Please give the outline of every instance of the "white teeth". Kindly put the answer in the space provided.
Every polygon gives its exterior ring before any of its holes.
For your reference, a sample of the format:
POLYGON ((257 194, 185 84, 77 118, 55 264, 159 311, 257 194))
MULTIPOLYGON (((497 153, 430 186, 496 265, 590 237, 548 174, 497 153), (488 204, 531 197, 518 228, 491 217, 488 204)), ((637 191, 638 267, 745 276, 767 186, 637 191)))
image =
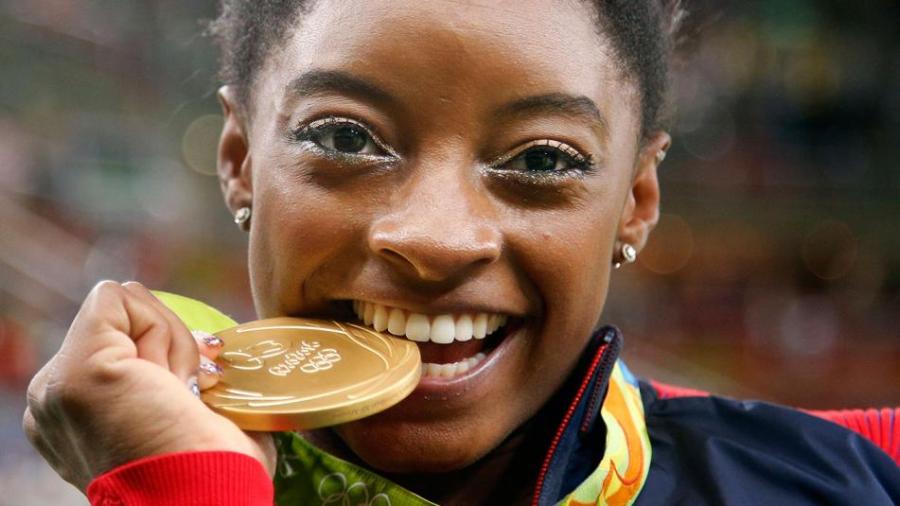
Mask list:
POLYGON ((410 340, 418 342, 428 342, 431 331, 431 325, 426 315, 415 313, 411 313, 407 320, 406 327, 406 337, 410 340))
POLYGON ((450 379, 463 374, 476 366, 486 358, 486 354, 478 352, 475 356, 453 363, 448 364, 422 363, 422 377, 427 378, 439 378, 450 379))
POLYGON ((487 332, 487 314, 483 313, 478 313, 473 320, 473 336, 477 339, 482 339, 486 336, 487 332))
POLYGON ((457 319, 455 327, 455 339, 459 341, 467 341, 471 339, 473 335, 473 325, 471 316, 467 314, 463 314, 457 319))
POLYGON ((363 320, 366 325, 371 325, 373 321, 374 313, 375 309, 375 305, 371 303, 364 303, 364 316, 363 320))
POLYGON ((386 308, 383 306, 375 305, 375 309, 373 313, 373 320, 372 324, 375 330, 381 332, 387 329, 388 323, 388 317, 386 308))
POLYGON ((454 341, 455 331, 455 326, 452 315, 446 314, 435 317, 431 329, 431 341, 441 344, 448 344, 454 341))
POLYGON ((403 312, 403 310, 395 308, 391 310, 387 326, 387 330, 392 334, 399 336, 404 335, 406 328, 406 318, 403 312))
POLYGON ((432 342, 442 344, 449 344, 455 341, 465 342, 473 338, 482 339, 507 323, 507 315, 492 313, 424 315, 426 314, 408 312, 398 308, 393 308, 365 301, 353 301, 352 306, 359 319, 366 325, 370 325, 376 330, 382 332, 386 330, 395 336, 405 336, 412 341, 421 342, 432 342))

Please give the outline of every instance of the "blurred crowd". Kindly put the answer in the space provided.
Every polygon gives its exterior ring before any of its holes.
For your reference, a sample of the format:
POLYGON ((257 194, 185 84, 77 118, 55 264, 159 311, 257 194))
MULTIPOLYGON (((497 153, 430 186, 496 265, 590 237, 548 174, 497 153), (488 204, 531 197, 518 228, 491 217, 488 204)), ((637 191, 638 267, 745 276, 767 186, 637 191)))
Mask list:
MULTIPOLYGON (((636 373, 729 395, 758 398, 811 408, 900 404, 900 69, 900 7, 895 2, 779 1, 683 1, 689 12, 676 79, 674 145, 662 168, 663 214, 657 231, 636 264, 615 273, 604 321, 620 326, 626 334, 625 356, 636 373)), ((215 180, 215 146, 221 121, 215 97, 215 53, 201 22, 216 15, 214 1, 4 0, 0 7, 0 373, 0 504, 85 504, 74 489, 59 480, 29 447, 19 429, 27 381, 58 347, 83 297, 98 279, 139 280, 149 286, 199 298, 244 321, 253 318, 245 265, 245 237, 232 224, 215 180)))

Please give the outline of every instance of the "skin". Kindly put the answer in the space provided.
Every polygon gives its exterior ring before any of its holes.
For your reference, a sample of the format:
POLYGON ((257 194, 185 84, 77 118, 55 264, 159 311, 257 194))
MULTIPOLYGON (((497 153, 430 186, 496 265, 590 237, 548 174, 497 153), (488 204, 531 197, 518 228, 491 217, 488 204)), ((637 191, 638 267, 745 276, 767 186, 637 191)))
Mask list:
MULTIPOLYGON (((601 315, 616 250, 625 242, 640 250, 658 217, 657 154, 671 142, 664 131, 640 138, 640 97, 602 35, 597 35, 590 8, 583 3, 542 0, 492 3, 385 0, 362 2, 320 0, 267 58, 252 88, 248 105, 239 103, 231 86, 219 90, 225 117, 218 153, 218 175, 230 210, 250 205, 249 269, 259 318, 285 315, 347 317, 342 300, 361 299, 428 314, 482 311, 508 314, 522 326, 505 340, 492 363, 459 384, 419 390, 395 407, 364 420, 308 435, 327 449, 370 466, 441 504, 490 502, 491 484, 530 483, 519 500, 526 500, 547 436, 527 424, 570 373, 601 315), (330 154, 310 141, 289 140, 298 126, 330 115, 365 123, 394 155, 363 159, 330 154), (595 162, 593 170, 536 175, 513 163, 498 167, 491 164, 535 140, 561 141, 595 162), (333 90, 297 93, 296 79, 313 71, 341 72, 380 88, 379 97, 333 90), (514 114, 497 114, 516 100, 548 94, 582 97, 577 108, 533 108, 514 114), (592 102, 601 120, 583 113, 592 102)), ((30 439, 61 475, 82 488, 97 474, 141 456, 196 449, 228 449, 248 454, 273 470, 274 456, 269 439, 244 432, 206 408, 183 388, 198 361, 198 347, 179 321, 140 286, 105 283, 91 293, 59 352, 32 382, 24 425, 30 439), (166 414, 191 423, 166 423, 166 414), (133 367, 134 359, 145 359, 148 367, 133 367)))
POLYGON ((596 34, 589 8, 580 3, 536 1, 461 7, 454 3, 385 1, 360 3, 321 1, 302 21, 281 49, 269 57, 252 90, 252 102, 243 108, 227 87, 220 94, 227 115, 219 152, 221 185, 231 209, 252 205, 254 215, 250 232, 250 272, 258 315, 333 315, 333 301, 359 298, 429 314, 478 310, 510 314, 525 320, 502 360, 463 393, 448 397, 416 393, 387 412, 336 429, 350 451, 371 467, 393 473, 444 472, 469 466, 483 457, 538 411, 566 377, 598 320, 605 299, 615 247, 626 241, 640 249, 657 218, 659 196, 654 155, 668 147, 669 137, 661 132, 640 144, 637 93, 610 54, 608 43, 596 34), (398 155, 390 164, 334 160, 305 144, 286 141, 293 126, 328 116, 346 117, 365 123, 398 155), (597 161, 595 171, 582 176, 570 175, 535 183, 516 170, 498 174, 487 169, 488 162, 538 138, 563 141, 597 161), (293 93, 289 84, 300 75, 319 70, 344 72, 381 88, 390 99, 374 100, 337 90, 321 90, 312 94, 293 93), (533 111, 513 116, 495 116, 495 112, 519 98, 557 93, 591 99, 603 117, 601 122, 563 111, 533 111))

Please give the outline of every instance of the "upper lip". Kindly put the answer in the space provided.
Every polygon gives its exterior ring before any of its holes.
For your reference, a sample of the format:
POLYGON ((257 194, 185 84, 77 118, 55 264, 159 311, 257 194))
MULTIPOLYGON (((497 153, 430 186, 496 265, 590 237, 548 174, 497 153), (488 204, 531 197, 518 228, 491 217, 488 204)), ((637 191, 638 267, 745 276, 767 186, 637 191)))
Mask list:
POLYGON ((472 304, 452 304, 444 303, 427 305, 415 304, 407 302, 381 299, 377 300, 362 298, 349 298, 343 300, 366 302, 381 305, 387 307, 401 309, 409 312, 435 316, 443 314, 488 313, 505 315, 517 318, 522 318, 526 316, 524 312, 516 310, 502 309, 486 305, 472 304))

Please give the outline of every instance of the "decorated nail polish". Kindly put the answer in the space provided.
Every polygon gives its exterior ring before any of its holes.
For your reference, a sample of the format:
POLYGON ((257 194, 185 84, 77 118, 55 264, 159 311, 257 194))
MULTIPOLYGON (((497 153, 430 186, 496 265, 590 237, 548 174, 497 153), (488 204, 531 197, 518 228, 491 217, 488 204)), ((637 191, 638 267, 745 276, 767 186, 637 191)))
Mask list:
POLYGON ((224 342, 218 337, 207 332, 199 330, 195 330, 191 332, 194 337, 198 339, 202 342, 208 347, 213 348, 218 348, 223 346, 224 342))
POLYGON ((188 381, 188 387, 191 392, 195 397, 200 398, 200 390, 198 381, 196 377, 191 377, 188 381))
POLYGON ((213 362, 209 362, 203 361, 199 367, 199 371, 204 374, 215 376, 221 376, 223 373, 223 369, 217 364, 213 362))

